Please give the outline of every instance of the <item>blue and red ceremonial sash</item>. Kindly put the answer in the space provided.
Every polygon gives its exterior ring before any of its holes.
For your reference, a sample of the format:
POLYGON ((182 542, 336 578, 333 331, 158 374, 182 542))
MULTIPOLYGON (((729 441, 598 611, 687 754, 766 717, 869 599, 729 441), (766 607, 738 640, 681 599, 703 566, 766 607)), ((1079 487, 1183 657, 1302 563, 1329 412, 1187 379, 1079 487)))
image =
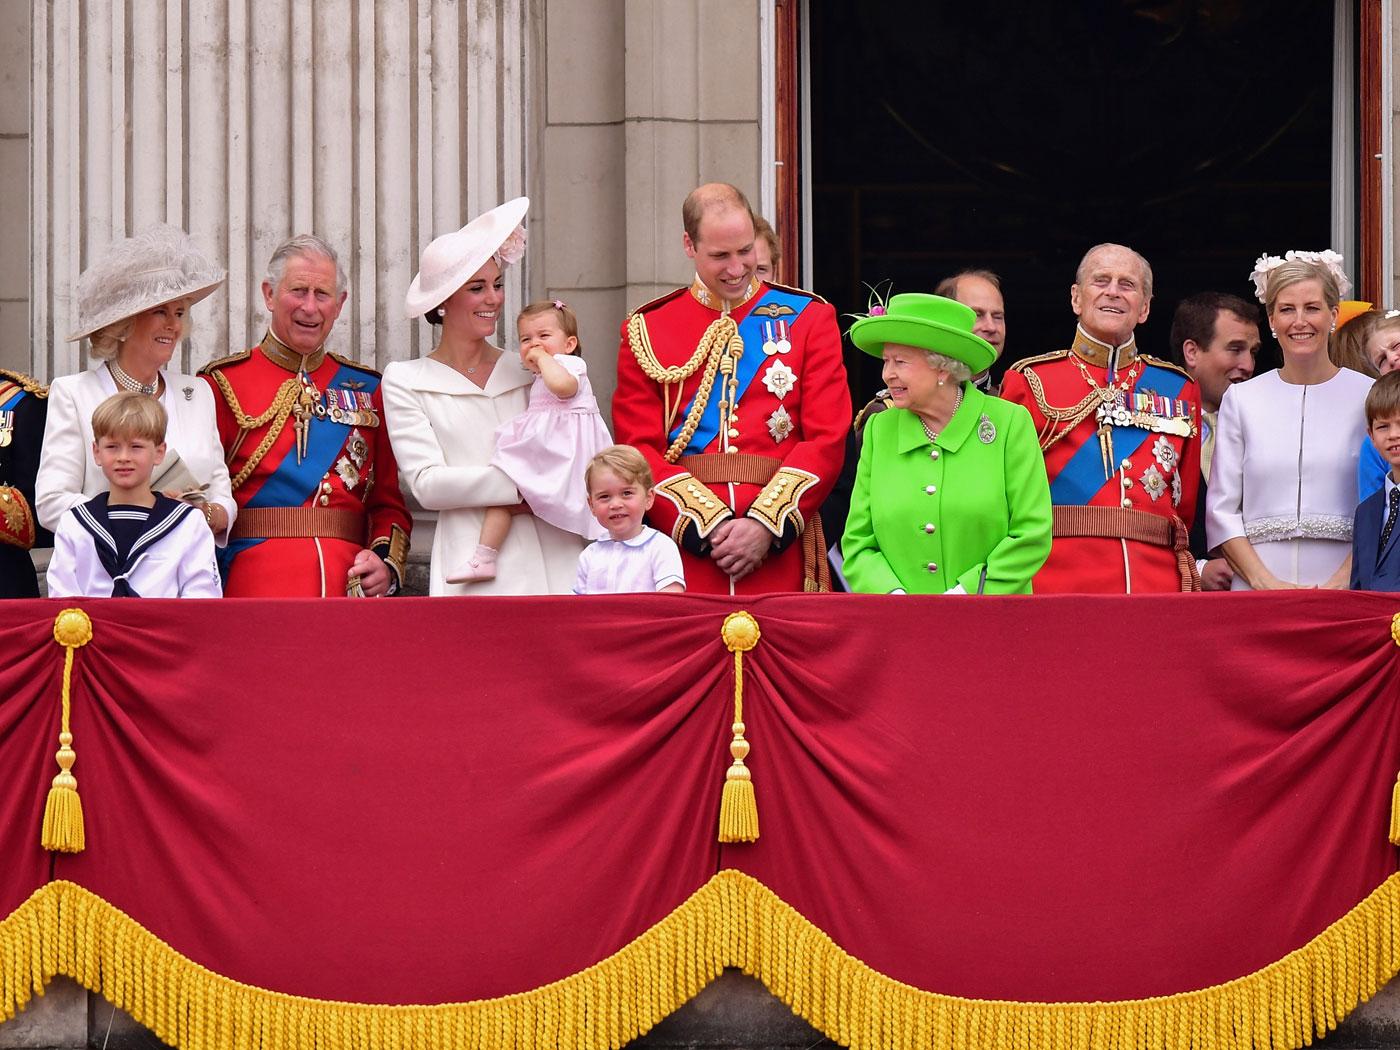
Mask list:
MULTIPOLYGON (((763 342, 763 326, 774 319, 772 307, 781 311, 781 318, 790 327, 813 300, 809 297, 769 288, 738 325, 739 334, 743 342, 744 352, 737 365, 735 402, 739 401, 768 357, 760 348, 763 342)), ((713 391, 689 444, 689 448, 698 451, 703 450, 718 436, 720 423, 719 401, 724 399, 713 391)), ((693 397, 681 414, 681 421, 670 432, 670 441, 676 440, 694 403, 693 397)))
MULTIPOLYGON (((299 463, 294 451, 289 451, 243 506, 250 508, 300 507, 306 505, 316 493, 321 480, 330 470, 344 446, 352 428, 352 424, 337 422, 328 416, 317 416, 309 421, 306 452, 299 463)), ((368 387, 370 393, 377 388, 377 378, 341 364, 326 385, 323 397, 353 379, 368 387)), ((220 571, 227 575, 229 565, 238 554, 261 542, 263 538, 249 537, 231 542, 219 554, 220 571)))
MULTIPOLYGON (((1078 448, 1057 475, 1050 479, 1052 503, 1061 506, 1087 505, 1105 484, 1102 450, 1097 440, 1090 439, 1078 448)), ((1175 371, 1147 365, 1136 387, 1154 391, 1158 399, 1173 403, 1187 381, 1185 376, 1175 371)), ((1130 458, 1154 432, 1138 427, 1115 426, 1111 426, 1113 455, 1118 459, 1130 458)))
POLYGON ((12 384, 6 381, 0 381, 0 411, 12 411, 26 393, 25 387, 16 384, 12 384), (13 386, 10 391, 5 388, 13 386))

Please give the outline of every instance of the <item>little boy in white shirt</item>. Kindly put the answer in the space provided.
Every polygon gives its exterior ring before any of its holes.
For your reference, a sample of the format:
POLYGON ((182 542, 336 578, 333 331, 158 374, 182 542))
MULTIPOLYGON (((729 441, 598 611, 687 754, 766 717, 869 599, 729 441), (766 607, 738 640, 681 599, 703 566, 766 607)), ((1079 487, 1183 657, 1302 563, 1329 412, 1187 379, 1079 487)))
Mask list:
POLYGON ((685 588, 681 556, 674 541, 644 524, 643 519, 655 499, 652 474, 642 454, 630 445, 612 445, 595 455, 584 473, 590 508, 610 537, 592 543, 580 554, 575 594, 643 592, 683 592, 685 588))
POLYGON ((220 597, 222 593, 215 557, 214 539, 204 516, 191 505, 151 491, 152 471, 164 459, 167 413, 158 400, 144 394, 124 390, 103 401, 93 413, 93 457, 107 480, 110 490, 68 511, 59 521, 47 577, 49 595, 55 597, 220 597))

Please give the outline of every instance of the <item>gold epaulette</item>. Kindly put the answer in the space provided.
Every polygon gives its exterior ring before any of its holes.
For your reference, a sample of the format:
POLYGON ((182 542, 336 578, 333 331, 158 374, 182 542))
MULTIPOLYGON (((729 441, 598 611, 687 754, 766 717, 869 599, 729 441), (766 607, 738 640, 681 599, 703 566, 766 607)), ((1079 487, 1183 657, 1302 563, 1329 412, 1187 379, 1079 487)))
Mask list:
POLYGON ((381 377, 381 372, 373 367, 354 360, 337 353, 332 352, 327 355, 341 364, 361 370, 377 377, 381 377))
POLYGON ((1189 380, 1195 379, 1185 368, 1173 362, 1152 355, 1142 354, 1138 354, 1139 358, 1149 365, 1175 372, 1183 376, 1189 380))
POLYGON ((40 398, 46 398, 48 394, 48 387, 26 374, 0 367, 0 376, 5 378, 17 384, 28 393, 40 398))
POLYGON ((792 294, 804 296, 809 298, 816 302, 828 305, 828 301, 818 294, 810 290, 796 287, 779 284, 771 281, 764 281, 772 288, 792 294))
POLYGON ((1072 354, 1068 348, 1022 359, 1011 364, 1008 370, 1020 372, 1030 366, 1068 358, 1072 354))
POLYGON ((629 316, 648 311, 665 303, 682 294, 687 294, 690 289, 683 287, 673 290, 655 298, 629 311, 629 316))
POLYGON ((251 350, 245 350, 214 360, 207 363, 199 369, 197 374, 204 375, 212 374, 213 370, 237 363, 251 358, 251 350))

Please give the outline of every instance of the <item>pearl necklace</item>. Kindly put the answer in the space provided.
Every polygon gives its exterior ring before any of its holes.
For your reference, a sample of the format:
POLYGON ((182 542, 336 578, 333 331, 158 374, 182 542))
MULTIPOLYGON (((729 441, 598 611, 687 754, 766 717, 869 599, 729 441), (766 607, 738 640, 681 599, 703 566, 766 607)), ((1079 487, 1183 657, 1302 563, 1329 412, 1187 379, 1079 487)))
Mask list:
MULTIPOLYGON (((921 416, 919 416, 920 421, 926 435, 931 443, 937 440, 939 432, 932 429, 927 421, 921 416)), ((964 392, 963 387, 959 383, 953 407, 949 415, 949 422, 953 417, 962 403, 964 392)))
POLYGON ((118 386, 125 390, 154 396, 158 390, 160 381, 159 372, 155 382, 148 384, 144 384, 131 376, 119 367, 115 360, 108 360, 108 368, 111 375, 118 386))

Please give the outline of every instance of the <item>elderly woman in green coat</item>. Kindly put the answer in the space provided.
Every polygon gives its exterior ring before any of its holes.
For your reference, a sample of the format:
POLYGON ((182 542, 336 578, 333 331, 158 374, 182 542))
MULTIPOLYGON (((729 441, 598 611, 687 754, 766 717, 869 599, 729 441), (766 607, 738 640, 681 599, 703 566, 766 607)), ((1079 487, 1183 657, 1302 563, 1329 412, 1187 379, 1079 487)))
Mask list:
POLYGON ((991 365, 996 354, 990 344, 972 333, 974 311, 950 299, 926 294, 900 294, 853 325, 849 336, 858 348, 884 360, 883 378, 894 407, 873 416, 866 425, 850 511, 842 541, 843 573, 853 591, 871 593, 1031 593, 1031 578, 1047 559, 1051 545, 1052 509, 1044 460, 1030 415, 1024 407, 983 394, 969 379, 991 365))

